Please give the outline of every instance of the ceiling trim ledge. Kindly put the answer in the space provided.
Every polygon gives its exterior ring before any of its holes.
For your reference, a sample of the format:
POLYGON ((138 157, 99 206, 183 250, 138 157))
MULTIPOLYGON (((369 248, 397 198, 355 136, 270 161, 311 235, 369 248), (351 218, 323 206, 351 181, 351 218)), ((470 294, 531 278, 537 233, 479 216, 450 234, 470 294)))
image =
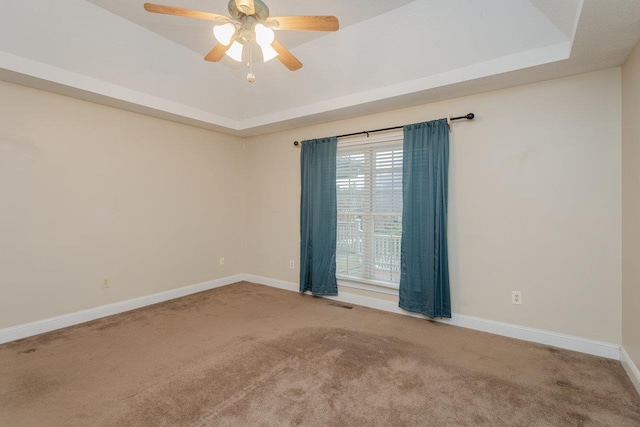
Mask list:
POLYGON ((0 51, 0 71, 4 70, 0 76, 8 81, 68 96, 78 97, 87 101, 101 103, 159 117, 152 111, 156 111, 160 114, 164 113, 177 119, 182 117, 193 123, 201 123, 200 127, 219 129, 228 133, 229 130, 240 131, 240 122, 195 108, 97 79, 15 55, 0 51), (115 100, 107 103, 105 98, 115 100))
POLYGON ((316 115, 332 111, 383 100, 430 90, 441 87, 474 80, 564 60, 569 59, 572 42, 565 42, 559 44, 531 50, 498 58, 430 76, 344 96, 330 99, 296 108, 256 117, 242 120, 240 124, 240 130, 248 130, 294 119, 316 115))
POLYGON ((295 119, 319 117, 326 113, 393 99, 417 93, 424 93, 434 89, 559 61, 569 58, 571 50, 572 42, 566 42, 501 57, 438 74, 325 100, 296 108, 279 111, 264 115, 237 120, 215 114, 74 72, 8 53, 0 51, 0 78, 27 86, 160 118, 238 136, 243 136, 261 128, 285 123, 295 119))

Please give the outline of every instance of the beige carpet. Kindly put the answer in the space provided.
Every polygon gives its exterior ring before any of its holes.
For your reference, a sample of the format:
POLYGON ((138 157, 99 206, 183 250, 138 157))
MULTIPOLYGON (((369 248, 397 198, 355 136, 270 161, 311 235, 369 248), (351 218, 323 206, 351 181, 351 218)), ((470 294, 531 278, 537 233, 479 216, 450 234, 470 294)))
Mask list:
POLYGON ((387 425, 488 425, 557 426, 561 425, 640 426, 640 399, 619 362, 356 306, 350 309, 331 301, 247 283, 237 284, 0 346, 0 426, 144 425, 165 426, 330 425, 334 426, 387 425))

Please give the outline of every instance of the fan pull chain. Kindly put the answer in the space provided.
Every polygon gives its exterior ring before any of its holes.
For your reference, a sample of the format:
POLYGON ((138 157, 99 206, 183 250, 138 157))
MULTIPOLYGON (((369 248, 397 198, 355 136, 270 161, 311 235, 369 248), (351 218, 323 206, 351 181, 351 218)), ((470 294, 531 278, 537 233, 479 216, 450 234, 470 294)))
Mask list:
POLYGON ((250 84, 251 83, 255 82, 256 78, 252 71, 253 55, 253 47, 251 44, 249 47, 249 59, 247 65, 249 69, 249 71, 247 75, 247 80, 250 84))

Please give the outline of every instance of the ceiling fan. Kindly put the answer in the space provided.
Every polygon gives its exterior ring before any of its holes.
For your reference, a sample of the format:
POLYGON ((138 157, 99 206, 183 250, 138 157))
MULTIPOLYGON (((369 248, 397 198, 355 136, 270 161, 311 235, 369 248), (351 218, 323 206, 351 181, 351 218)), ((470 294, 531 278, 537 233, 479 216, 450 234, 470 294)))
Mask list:
MULTIPOLYGON (((228 4, 229 16, 200 11, 147 3, 143 7, 149 12, 180 16, 185 17, 212 21, 220 25, 214 26, 213 30, 215 37, 219 43, 203 58, 208 61, 218 62, 226 55, 239 62, 243 60, 243 47, 250 47, 254 41, 259 45, 265 62, 275 57, 291 71, 299 70, 303 65, 290 51, 274 38, 274 30, 335 31, 339 30, 339 23, 337 18, 333 16, 281 16, 273 17, 269 16, 269 7, 261 0, 230 0, 228 4)), ((251 83, 253 74, 249 73, 247 78, 251 83)))

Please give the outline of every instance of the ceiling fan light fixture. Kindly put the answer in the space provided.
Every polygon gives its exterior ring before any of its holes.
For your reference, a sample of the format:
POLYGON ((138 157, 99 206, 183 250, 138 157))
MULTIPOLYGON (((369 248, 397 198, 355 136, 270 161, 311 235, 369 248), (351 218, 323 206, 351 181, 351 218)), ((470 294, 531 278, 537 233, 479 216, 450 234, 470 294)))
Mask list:
POLYGON ((231 42, 231 37, 236 33, 236 28, 233 23, 227 23, 223 25, 214 26, 213 31, 214 35, 218 42, 226 46, 231 42))
POLYGON ((257 43, 262 49, 263 59, 267 61, 275 57, 287 68, 291 71, 299 70, 303 65, 284 45, 274 38, 273 30, 314 31, 337 31, 339 27, 338 19, 334 16, 270 16, 269 9, 263 0, 228 0, 228 16, 202 11, 149 3, 144 3, 144 9, 149 12, 212 21, 219 26, 213 27, 213 33, 218 42, 204 58, 208 62, 218 62, 226 55, 241 63, 244 56, 248 56, 250 66, 252 61, 251 54, 252 49, 257 43), (245 45, 250 47, 248 54, 244 54, 243 50, 245 45))
POLYGON ((270 44, 265 46, 261 46, 263 57, 264 62, 266 62, 274 58, 279 55, 278 54, 277 52, 270 44))
POLYGON ((243 47, 241 44, 236 41, 234 41, 230 48, 226 51, 226 55, 228 56, 236 61, 240 62, 242 61, 242 57, 243 47))
POLYGON ((259 23, 255 25, 256 41, 263 49, 268 46, 269 48, 274 40, 274 34, 273 30, 259 23))

